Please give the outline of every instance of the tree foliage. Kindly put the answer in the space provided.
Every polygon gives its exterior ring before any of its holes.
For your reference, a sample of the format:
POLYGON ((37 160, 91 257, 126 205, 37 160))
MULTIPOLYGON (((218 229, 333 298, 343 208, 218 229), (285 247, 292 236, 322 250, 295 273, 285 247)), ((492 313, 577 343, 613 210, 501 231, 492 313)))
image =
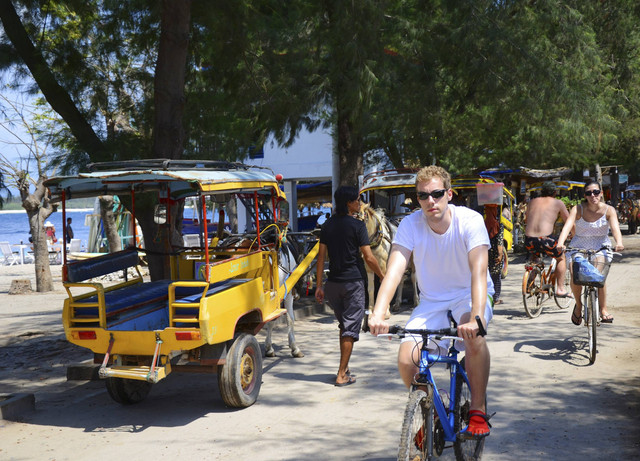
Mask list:
MULTIPOLYGON (((333 126, 347 183, 363 171, 362 154, 399 166, 439 163, 456 172, 498 165, 544 168, 569 165, 580 168, 596 162, 638 164, 638 7, 634 1, 505 1, 387 0, 382 2, 241 0, 234 2, 192 1, 184 80, 183 111, 180 137, 184 156, 233 159, 244 157, 251 146, 260 146, 270 134, 281 145, 291 144, 301 130, 333 126)), ((155 92, 162 13, 168 2, 135 1, 74 1, 0 0, 3 9, 13 4, 28 37, 48 69, 91 128, 101 147, 90 148, 91 133, 86 129, 84 140, 72 126, 61 129, 56 144, 60 163, 69 169, 90 161, 153 156, 157 116, 155 92)), ((5 23, 0 67, 27 70, 19 64, 25 55, 11 39, 5 23)))

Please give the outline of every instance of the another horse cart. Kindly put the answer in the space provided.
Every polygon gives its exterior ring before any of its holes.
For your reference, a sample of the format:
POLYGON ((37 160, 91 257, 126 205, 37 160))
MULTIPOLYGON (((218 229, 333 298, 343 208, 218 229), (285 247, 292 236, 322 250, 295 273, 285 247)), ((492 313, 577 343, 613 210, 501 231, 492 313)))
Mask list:
POLYGON ((64 222, 66 199, 101 195, 126 196, 135 221, 136 204, 146 204, 149 197, 158 197, 154 215, 159 235, 171 235, 161 232, 187 197, 196 197, 202 222, 206 222, 207 204, 214 203, 218 210, 217 234, 210 236, 207 225, 200 225, 200 245, 186 247, 165 242, 163 257, 170 279, 147 281, 141 274, 139 267, 139 249, 131 248, 80 261, 69 261, 64 253, 63 282, 68 294, 63 311, 63 324, 68 341, 93 351, 97 363, 101 363, 99 374, 113 399, 124 404, 138 403, 147 396, 152 386, 173 371, 217 373, 221 396, 226 404, 233 407, 246 407, 256 402, 262 382, 262 354, 255 335, 263 326, 284 314, 281 303, 316 255, 318 246, 314 247, 285 280, 281 280, 278 268, 279 252, 285 232, 288 203, 275 177, 269 170, 229 162, 148 160, 95 164, 90 172, 70 177, 51 178, 46 184, 55 200, 61 201, 64 222), (240 238, 248 244, 226 246, 223 233, 226 206, 233 201, 246 218, 247 230, 240 238), (125 278, 110 284, 97 277, 124 271, 125 278))

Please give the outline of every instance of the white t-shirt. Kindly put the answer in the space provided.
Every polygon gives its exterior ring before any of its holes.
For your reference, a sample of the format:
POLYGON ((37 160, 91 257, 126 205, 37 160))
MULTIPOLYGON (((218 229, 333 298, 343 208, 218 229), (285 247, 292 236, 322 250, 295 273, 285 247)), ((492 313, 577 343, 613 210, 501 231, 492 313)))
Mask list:
MULTIPOLYGON (((471 296, 471 273, 468 260, 468 253, 477 246, 486 245, 488 250, 490 242, 483 218, 480 214, 466 207, 448 204, 452 214, 452 221, 446 232, 441 235, 434 232, 429 226, 421 208, 402 219, 393 242, 412 251, 421 301, 448 301, 471 296)), ((494 290, 491 278, 487 273, 488 294, 493 295, 494 290)))

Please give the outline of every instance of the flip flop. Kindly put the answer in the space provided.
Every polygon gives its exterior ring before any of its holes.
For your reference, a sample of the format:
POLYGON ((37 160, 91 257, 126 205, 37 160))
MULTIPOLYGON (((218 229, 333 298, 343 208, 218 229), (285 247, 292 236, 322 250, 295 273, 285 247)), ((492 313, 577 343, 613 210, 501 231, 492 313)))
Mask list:
POLYGON ((355 383, 356 381, 356 380, 353 376, 349 376, 349 380, 343 383, 337 383, 336 381, 335 386, 338 387, 342 387, 350 385, 355 383))
POLYGON ((571 317, 571 320, 574 325, 579 326, 582 322, 582 318, 580 314, 576 315, 576 311, 575 310, 577 306, 577 304, 575 304, 573 309, 571 317))
POLYGON ((601 317, 600 322, 603 323, 613 323, 614 317, 610 315, 605 316, 601 317))
POLYGON ((556 294, 555 296, 558 298, 573 298, 573 295, 570 293, 565 293, 563 294, 556 294))

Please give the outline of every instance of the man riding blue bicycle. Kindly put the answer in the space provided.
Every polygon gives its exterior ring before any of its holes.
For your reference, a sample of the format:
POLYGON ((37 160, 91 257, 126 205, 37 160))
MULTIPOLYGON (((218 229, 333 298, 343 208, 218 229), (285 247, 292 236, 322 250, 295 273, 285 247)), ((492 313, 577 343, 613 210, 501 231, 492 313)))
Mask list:
MULTIPOLYGON (((493 285, 488 273, 488 257, 489 239, 483 218, 480 214, 468 208, 449 204, 452 198, 451 179, 447 171, 437 166, 429 166, 420 170, 416 177, 416 186, 420 209, 403 219, 399 225, 388 261, 386 274, 378 293, 373 313, 369 318, 369 326, 373 335, 388 333, 389 326, 384 319, 386 308, 393 296, 412 255, 415 266, 420 294, 420 302, 413 312, 406 326, 407 329, 431 328, 435 329, 449 327, 447 312, 451 311, 458 326, 458 336, 464 339, 466 367, 471 391, 471 404, 469 425, 465 435, 479 438, 490 434, 485 404, 486 390, 490 367, 490 354, 484 337, 478 335, 479 327, 474 318, 478 316, 483 319, 485 329, 493 316, 492 305, 493 285)), ((410 388, 417 372, 420 355, 420 347, 416 347, 414 338, 406 337, 401 344, 398 357, 398 369, 405 385, 410 388)))

